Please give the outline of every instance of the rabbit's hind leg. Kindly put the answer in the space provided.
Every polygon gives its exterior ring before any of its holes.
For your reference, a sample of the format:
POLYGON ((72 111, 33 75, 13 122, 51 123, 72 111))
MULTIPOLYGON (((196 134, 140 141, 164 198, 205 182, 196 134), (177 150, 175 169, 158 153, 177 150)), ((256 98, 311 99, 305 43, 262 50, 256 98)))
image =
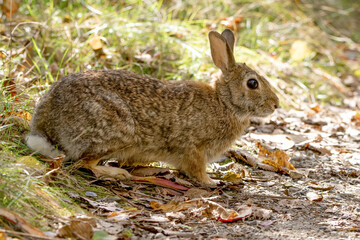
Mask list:
POLYGON ((98 163, 102 160, 100 159, 97 159, 93 160, 85 160, 85 165, 84 163, 83 167, 89 169, 94 173, 96 177, 106 177, 113 178, 119 180, 124 180, 131 179, 131 177, 132 177, 130 173, 124 169, 119 168, 115 167, 103 166, 98 165, 98 163))

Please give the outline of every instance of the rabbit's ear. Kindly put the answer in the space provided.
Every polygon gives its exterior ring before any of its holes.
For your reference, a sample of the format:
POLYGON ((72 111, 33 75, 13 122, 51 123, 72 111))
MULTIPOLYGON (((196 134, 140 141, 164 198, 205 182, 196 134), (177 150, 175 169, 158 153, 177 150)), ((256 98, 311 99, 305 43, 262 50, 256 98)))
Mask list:
MULTIPOLYGON (((215 31, 210 31, 209 34, 210 45, 212 58, 215 65, 222 70, 223 73, 227 71, 235 65, 235 60, 233 54, 233 53, 226 38, 215 31)), ((226 36, 229 33, 225 33, 226 36)))
POLYGON ((226 40, 229 46, 233 53, 234 48, 235 40, 235 38, 233 32, 229 29, 225 29, 221 34, 226 40))

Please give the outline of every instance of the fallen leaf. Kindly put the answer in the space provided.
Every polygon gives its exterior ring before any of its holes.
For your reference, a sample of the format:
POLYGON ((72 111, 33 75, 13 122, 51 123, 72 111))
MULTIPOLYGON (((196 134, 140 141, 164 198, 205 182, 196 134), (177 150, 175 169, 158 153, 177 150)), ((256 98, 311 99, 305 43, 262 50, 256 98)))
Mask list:
POLYGON ((31 114, 26 111, 22 110, 18 111, 13 111, 7 112, 6 114, 2 114, 1 113, 0 118, 2 118, 10 116, 14 116, 19 117, 27 121, 31 121, 31 114))
POLYGON ((237 183, 243 182, 242 181, 242 179, 246 176, 242 175, 232 172, 228 172, 228 174, 227 172, 223 178, 223 180, 230 182, 237 183))
POLYGON ((250 216, 252 213, 252 207, 248 206, 244 206, 237 211, 238 212, 232 211, 230 212, 224 209, 218 218, 218 220, 225 223, 234 222, 250 216))
POLYGON ((57 237, 64 238, 72 238, 80 240, 88 239, 92 239, 94 231, 93 230, 96 226, 96 222, 94 218, 92 218, 85 216, 73 216, 69 218, 69 220, 58 229, 57 237))
POLYGON ((0 231, 0 240, 4 240, 8 239, 8 237, 6 233, 0 231))
POLYGON ((321 201, 323 200, 323 196, 318 194, 314 192, 308 192, 306 195, 307 199, 311 201, 321 201))
POLYGON ((310 188, 317 190, 323 190, 325 191, 333 189, 334 187, 333 185, 323 184, 319 185, 315 184, 310 184, 309 187, 310 188))
POLYGON ((96 51, 102 49, 103 47, 100 37, 98 35, 94 35, 90 41, 89 43, 93 50, 96 51))
POLYGON ((254 206, 252 206, 252 212, 253 212, 251 216, 252 216, 252 218, 264 220, 270 219, 272 212, 272 210, 262 208, 254 206))
POLYGON ((59 155, 61 156, 58 156, 54 158, 49 161, 48 162, 48 167, 47 171, 50 171, 55 169, 59 169, 61 167, 64 157, 64 156, 59 155))
POLYGON ((149 176, 151 177, 144 177, 134 176, 133 175, 132 180, 142 182, 147 182, 152 183, 159 186, 167 187, 172 189, 185 191, 189 189, 189 188, 175 183, 168 180, 155 177, 149 176))
POLYGON ((320 106, 318 104, 314 104, 310 106, 310 110, 311 108, 314 112, 319 113, 321 110, 320 106))
POLYGON ((271 151, 265 148, 260 144, 262 143, 257 142, 256 144, 259 149, 259 158, 265 160, 262 160, 262 163, 267 164, 276 168, 278 171, 283 172, 289 174, 289 170, 296 170, 293 166, 289 161, 290 157, 283 151, 279 150, 273 151, 271 151))
POLYGON ((14 224, 16 228, 21 229, 23 232, 28 233, 32 235, 42 237, 44 237, 47 236, 43 233, 36 227, 32 225, 27 221, 16 213, 4 208, 0 207, 0 217, 1 217, 9 221, 14 224))
POLYGON ((246 217, 250 216, 252 212, 251 207, 245 208, 238 212, 231 209, 227 209, 223 207, 219 204, 214 202, 203 199, 194 199, 186 201, 182 202, 176 201, 171 201, 167 204, 163 204, 156 201, 150 202, 150 206, 154 209, 159 209, 165 212, 174 212, 185 211, 189 210, 191 214, 192 214, 198 217, 208 217, 212 219, 216 219, 222 222, 232 222, 237 221, 246 217))
POLYGON ((307 42, 302 40, 297 40, 293 42, 290 49, 290 55, 292 60, 296 62, 299 62, 304 60, 304 59, 312 54, 312 52, 307 42))
POLYGON ((183 213, 179 212, 168 212, 164 215, 167 215, 165 216, 171 220, 175 219, 179 219, 183 221, 187 220, 186 219, 186 217, 183 213))
POLYGON ((263 221, 261 224, 261 226, 266 227, 271 225, 275 222, 274 221, 268 220, 267 221, 263 221))
POLYGON ((17 90, 15 81, 13 77, 11 75, 10 78, 4 80, 2 85, 2 89, 4 89, 5 93, 9 93, 11 95, 9 96, 15 97, 17 94, 17 90))
POLYGON ((236 151, 230 150, 227 154, 228 157, 235 159, 235 161, 239 162, 241 161, 246 163, 247 164, 251 165, 251 166, 256 168, 260 168, 264 170, 275 172, 277 171, 277 168, 263 163, 257 158, 253 156, 249 153, 247 151, 237 150, 236 151))
POLYGON ((48 162, 48 166, 46 170, 46 175, 45 182, 47 183, 51 182, 48 180, 52 180, 57 176, 58 172, 58 171, 61 167, 64 158, 65 157, 61 155, 54 158, 49 161, 48 162))
POLYGON ((138 218, 135 220, 140 221, 155 223, 160 223, 169 222, 170 220, 166 217, 156 214, 158 215, 153 215, 149 218, 144 217, 142 218, 138 218))
POLYGON ((18 10, 20 6, 20 0, 4 0, 4 1, 1 6, 2 6, 2 9, 5 14, 7 18, 11 18, 13 14, 15 14, 18 10))
POLYGON ((240 23, 243 19, 243 17, 241 16, 232 16, 227 18, 223 18, 220 20, 220 24, 227 28, 232 30, 233 31, 237 31, 240 27, 240 23))
POLYGON ((353 119, 360 122, 360 112, 358 111, 356 111, 353 117, 353 119))

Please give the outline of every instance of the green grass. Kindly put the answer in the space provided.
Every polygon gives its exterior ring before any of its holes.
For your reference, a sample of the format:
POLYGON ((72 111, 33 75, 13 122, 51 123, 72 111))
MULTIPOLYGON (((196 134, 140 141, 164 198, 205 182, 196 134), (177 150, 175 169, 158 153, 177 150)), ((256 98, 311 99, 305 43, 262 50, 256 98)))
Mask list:
MULTIPOLYGON (((4 20, 0 27, 1 36, 0 47, 0 112, 0 205, 19 211, 30 208, 35 217, 27 216, 35 221, 42 214, 56 214, 57 211, 69 213, 79 210, 63 204, 64 192, 72 188, 66 184, 57 183, 55 187, 44 185, 40 174, 30 168, 17 164, 17 159, 33 153, 24 145, 23 138, 29 129, 28 121, 14 113, 25 112, 31 113, 40 96, 47 90, 54 81, 68 74, 89 69, 117 68, 147 74, 163 79, 210 81, 211 75, 217 71, 211 61, 207 34, 210 29, 221 31, 231 22, 231 17, 243 19, 234 27, 237 40, 235 55, 238 61, 247 63, 269 79, 280 97, 282 107, 299 109, 306 103, 340 104, 349 90, 340 80, 359 69, 359 55, 354 59, 346 58, 345 51, 353 48, 360 40, 358 25, 360 21, 357 11, 359 4, 355 1, 309 1, 276 1, 246 0, 228 1, 200 0, 194 5, 192 1, 135 1, 102 1, 98 0, 86 1, 38 0, 40 1, 22 1, 18 12, 11 20, 2 16, 4 20), (301 61, 293 61, 290 51, 292 44, 298 40, 306 41, 311 53, 301 61), (89 44, 95 34, 100 36, 103 46, 102 50, 94 51, 89 44), (46 194, 59 204, 58 208, 53 206, 41 206, 46 194), (46 192, 39 200, 35 188, 46 192)), ((75 179, 78 188, 86 192, 87 185, 80 177, 75 179)))

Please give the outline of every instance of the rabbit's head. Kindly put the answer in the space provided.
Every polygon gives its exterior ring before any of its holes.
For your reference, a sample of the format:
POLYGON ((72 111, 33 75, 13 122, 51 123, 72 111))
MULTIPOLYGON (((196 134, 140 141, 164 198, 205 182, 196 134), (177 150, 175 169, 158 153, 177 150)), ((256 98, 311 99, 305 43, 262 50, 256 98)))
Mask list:
POLYGON ((279 107, 279 100, 275 93, 271 89, 271 87, 268 81, 253 70, 244 63, 236 63, 234 58, 233 51, 235 40, 233 32, 227 28, 220 34, 215 31, 211 31, 209 34, 211 53, 214 64, 223 71, 216 83, 215 88, 221 100, 238 115, 244 117, 263 117, 273 113, 275 109, 279 107))

